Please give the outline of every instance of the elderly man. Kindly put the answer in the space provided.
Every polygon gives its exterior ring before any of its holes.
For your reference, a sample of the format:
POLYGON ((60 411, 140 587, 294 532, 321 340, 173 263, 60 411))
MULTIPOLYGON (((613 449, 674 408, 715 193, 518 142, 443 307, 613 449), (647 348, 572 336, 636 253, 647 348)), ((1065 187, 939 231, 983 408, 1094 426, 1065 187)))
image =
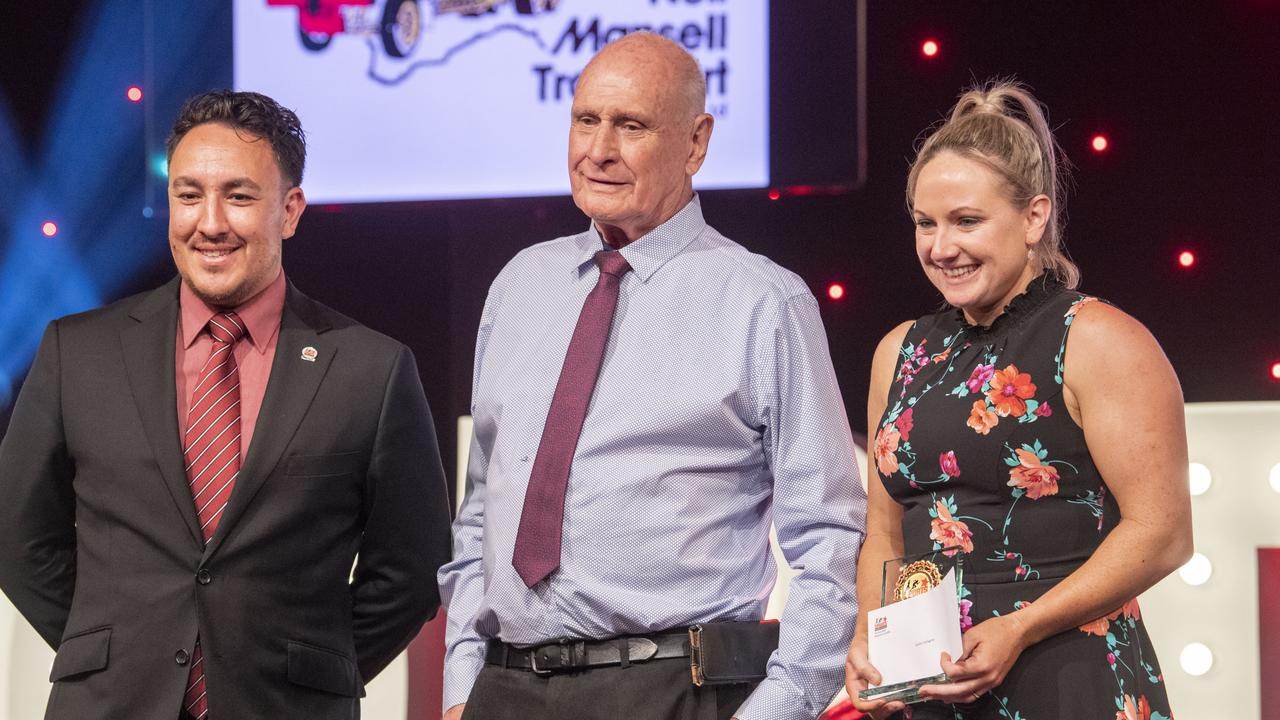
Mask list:
POLYGON ((362 688, 402 650, 439 604, 435 573, 448 555, 448 505, 431 418, 410 350, 305 297, 288 282, 281 265, 282 242, 293 235, 306 205, 301 183, 306 148, 297 115, 260 94, 217 91, 197 96, 184 105, 169 140, 169 244, 179 276, 160 288, 51 323, 16 406, 0 452, 0 587, 56 652, 46 720, 238 720, 250 718, 344 719, 358 718, 362 688))
POLYGON ((800 278, 725 238, 705 223, 691 181, 706 156, 714 119, 704 112, 705 82, 697 62, 678 45, 643 32, 608 45, 581 74, 572 108, 568 163, 574 201, 592 221, 587 232, 532 246, 505 266, 489 292, 478 335, 473 392, 474 431, 465 504, 455 523, 454 558, 439 574, 449 613, 444 703, 447 718, 647 719, 728 718, 779 720, 817 717, 841 683, 844 652, 855 620, 854 568, 863 528, 865 500, 855 467, 854 450, 815 300, 800 278), (788 562, 798 570, 780 626, 760 624, 776 576, 768 539, 771 519, 788 562), (701 658, 704 684, 692 683, 690 645, 702 631, 709 646, 727 641, 742 650, 731 668, 715 652, 701 658))

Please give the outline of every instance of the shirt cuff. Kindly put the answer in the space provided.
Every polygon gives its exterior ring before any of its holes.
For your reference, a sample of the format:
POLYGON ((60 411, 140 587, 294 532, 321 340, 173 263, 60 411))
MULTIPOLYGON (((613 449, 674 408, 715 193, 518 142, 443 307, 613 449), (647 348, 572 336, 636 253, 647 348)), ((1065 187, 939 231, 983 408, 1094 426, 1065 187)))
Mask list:
POLYGON ((466 703, 478 676, 484 665, 483 659, 479 657, 455 657, 450 660, 445 668, 443 690, 442 712, 458 704, 466 703))
POLYGON ((760 683, 747 700, 732 716, 740 720, 814 720, 825 708, 814 711, 808 709, 810 704, 809 700, 791 690, 782 682, 772 677, 767 677, 760 683))

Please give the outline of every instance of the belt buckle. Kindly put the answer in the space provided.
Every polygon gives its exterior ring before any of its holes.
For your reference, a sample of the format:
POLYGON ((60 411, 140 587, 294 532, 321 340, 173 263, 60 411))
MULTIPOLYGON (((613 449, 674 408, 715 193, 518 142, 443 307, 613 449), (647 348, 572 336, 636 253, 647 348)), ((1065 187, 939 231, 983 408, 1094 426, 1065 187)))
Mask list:
POLYGON ((533 673, 540 676, 549 676, 558 671, 573 670, 581 661, 585 661, 585 641, 574 641, 566 638, 559 641, 555 644, 548 644, 536 647, 530 650, 530 666, 533 673), (554 655, 550 654, 543 658, 543 652, 553 649, 558 650, 554 655))

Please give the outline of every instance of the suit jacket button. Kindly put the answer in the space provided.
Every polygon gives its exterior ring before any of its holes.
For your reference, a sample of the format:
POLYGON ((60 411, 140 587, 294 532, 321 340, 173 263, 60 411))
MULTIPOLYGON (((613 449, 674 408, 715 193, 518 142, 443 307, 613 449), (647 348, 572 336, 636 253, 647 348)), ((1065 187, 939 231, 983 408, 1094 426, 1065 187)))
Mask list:
POLYGON ((207 569, 200 569, 197 574, 196 578, 198 583, 202 585, 208 585, 213 578, 207 569))
POLYGON ((184 649, 176 651, 174 658, 177 665, 182 666, 186 666, 190 659, 190 654, 184 649))

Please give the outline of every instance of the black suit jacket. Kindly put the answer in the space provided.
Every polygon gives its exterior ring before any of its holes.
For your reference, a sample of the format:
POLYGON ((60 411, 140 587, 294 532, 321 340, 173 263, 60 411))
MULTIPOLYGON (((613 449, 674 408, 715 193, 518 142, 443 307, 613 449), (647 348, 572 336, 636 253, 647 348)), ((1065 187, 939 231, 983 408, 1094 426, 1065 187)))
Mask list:
POLYGON ((436 572, 449 555, 448 498, 431 418, 411 351, 288 288, 277 349, 256 428, 227 508, 210 543, 203 543, 184 469, 176 416, 175 358, 179 282, 50 324, 0 445, 0 587, 56 652, 46 719, 175 720, 180 710, 197 632, 202 644, 213 720, 262 718, 357 719, 363 684, 392 661, 439 606, 436 572), (303 348, 315 348, 314 361, 302 358, 303 348))

